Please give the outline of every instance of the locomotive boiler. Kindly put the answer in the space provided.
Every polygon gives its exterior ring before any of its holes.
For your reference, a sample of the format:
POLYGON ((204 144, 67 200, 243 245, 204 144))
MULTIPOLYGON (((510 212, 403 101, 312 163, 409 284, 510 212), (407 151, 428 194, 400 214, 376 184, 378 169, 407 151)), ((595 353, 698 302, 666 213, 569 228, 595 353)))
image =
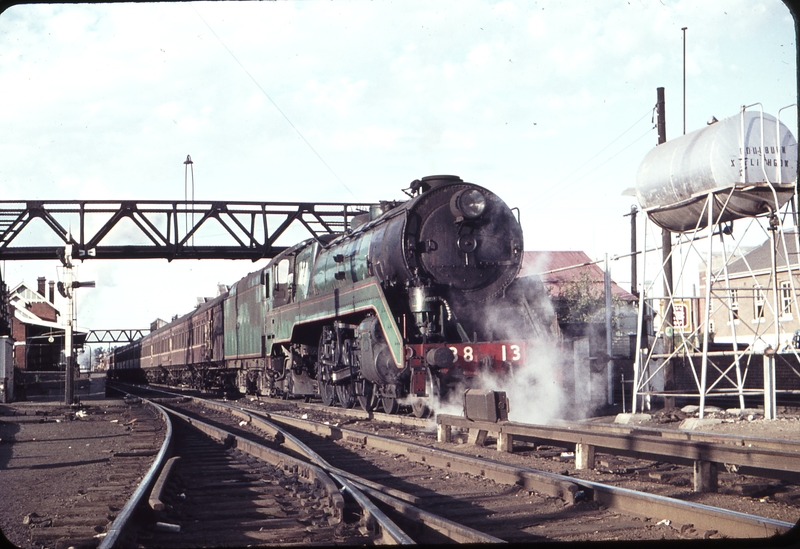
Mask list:
MULTIPOLYGON (((229 383, 248 393, 282 396, 320 397, 325 404, 352 407, 356 402, 369 411, 380 404, 387 413, 394 413, 405 403, 419 416, 427 414, 436 399, 445 399, 456 389, 470 384, 482 374, 513 375, 514 368, 522 366, 535 341, 548 336, 553 313, 541 282, 530 277, 517 278, 523 259, 523 234, 513 211, 493 192, 454 176, 429 176, 413 182, 408 190, 409 201, 383 203, 356 219, 349 233, 305 240, 274 258, 265 267, 242 278, 221 297, 222 336, 209 343, 208 360, 199 360, 199 353, 187 354, 196 362, 182 373, 191 377, 200 371, 214 372, 214 383, 219 383, 227 372, 229 383), (218 358, 213 358, 215 345, 223 346, 218 358)), ((197 338, 216 333, 214 329, 199 329, 196 321, 179 343, 197 349, 197 338)), ((150 357, 149 368, 159 368, 150 357)))

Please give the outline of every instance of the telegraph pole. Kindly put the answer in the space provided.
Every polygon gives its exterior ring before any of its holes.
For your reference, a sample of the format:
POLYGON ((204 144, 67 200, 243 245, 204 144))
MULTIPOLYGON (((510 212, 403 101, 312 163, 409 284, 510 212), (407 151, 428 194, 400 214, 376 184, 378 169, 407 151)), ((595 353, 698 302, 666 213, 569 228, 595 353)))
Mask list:
MULTIPOLYGON (((673 309, 671 300, 673 293, 673 273, 671 253, 671 231, 662 228, 662 251, 664 278, 664 289, 666 305, 664 309, 662 321, 662 332, 664 336, 664 353, 668 355, 673 352, 673 309)), ((664 88, 660 86, 657 90, 657 118, 658 146, 666 142, 665 117, 665 103, 664 88)), ((673 365, 671 359, 667 359, 664 368, 664 391, 672 390, 674 384, 673 365)), ((675 404, 674 397, 669 396, 664 398, 664 408, 672 408, 675 404)))
POLYGON ((637 233, 637 226, 636 219, 639 209, 633 204, 629 214, 624 214, 623 217, 631 216, 631 294, 638 298, 639 296, 637 270, 638 272, 637 257, 638 253, 637 248, 637 241, 636 237, 637 233))
POLYGON ((683 134, 686 135, 686 33, 687 27, 682 27, 683 37, 683 134))

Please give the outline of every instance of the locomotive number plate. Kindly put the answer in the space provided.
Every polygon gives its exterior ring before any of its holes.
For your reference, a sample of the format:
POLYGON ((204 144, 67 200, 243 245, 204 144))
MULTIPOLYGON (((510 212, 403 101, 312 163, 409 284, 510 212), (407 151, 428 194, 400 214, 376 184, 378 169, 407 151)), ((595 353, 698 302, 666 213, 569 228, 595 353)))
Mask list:
POLYGON ((483 358, 489 356, 498 361, 516 363, 524 361, 525 347, 523 343, 515 343, 505 342, 500 343, 451 344, 448 347, 454 356, 454 364, 467 364, 479 362, 483 358))

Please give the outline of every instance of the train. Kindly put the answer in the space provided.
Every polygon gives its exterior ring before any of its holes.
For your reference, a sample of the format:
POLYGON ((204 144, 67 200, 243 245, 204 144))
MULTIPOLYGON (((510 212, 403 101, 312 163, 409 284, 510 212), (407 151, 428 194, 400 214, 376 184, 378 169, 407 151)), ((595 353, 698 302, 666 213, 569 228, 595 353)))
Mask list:
POLYGON ((508 379, 542 346, 552 339, 555 321, 547 292, 537 277, 518 277, 523 258, 523 235, 518 214, 492 191, 452 175, 434 175, 415 180, 405 190, 408 200, 381 203, 355 218, 346 232, 325 234, 298 243, 199 306, 136 341, 112 350, 107 365, 109 377, 273 397, 319 399, 325 404, 397 413, 402 407, 423 418, 438 402, 447 400, 488 374, 508 379))

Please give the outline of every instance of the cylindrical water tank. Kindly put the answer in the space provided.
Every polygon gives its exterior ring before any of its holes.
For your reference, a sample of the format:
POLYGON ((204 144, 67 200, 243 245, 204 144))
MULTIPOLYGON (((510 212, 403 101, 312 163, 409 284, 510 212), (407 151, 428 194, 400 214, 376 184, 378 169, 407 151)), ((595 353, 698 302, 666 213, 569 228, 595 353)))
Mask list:
POLYGON ((712 205, 713 224, 778 210, 792 197, 797 176, 797 142, 787 127, 772 116, 753 111, 744 111, 739 114, 659 145, 645 156, 637 172, 636 193, 641 207, 656 224, 671 231, 680 232, 708 226, 708 197, 713 196, 712 205))

